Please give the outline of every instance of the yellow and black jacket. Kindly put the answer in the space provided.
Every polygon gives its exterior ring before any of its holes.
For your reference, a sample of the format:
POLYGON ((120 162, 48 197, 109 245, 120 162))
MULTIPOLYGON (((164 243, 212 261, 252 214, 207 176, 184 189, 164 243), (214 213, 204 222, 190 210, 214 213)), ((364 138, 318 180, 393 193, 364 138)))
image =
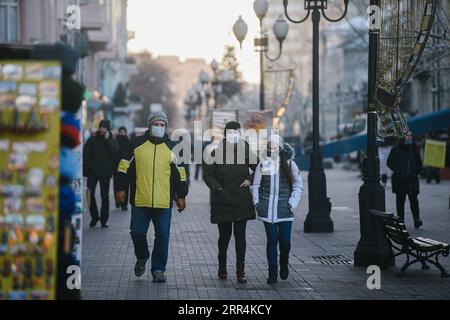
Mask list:
POLYGON ((188 185, 185 167, 176 164, 176 158, 172 150, 176 143, 170 140, 166 134, 163 138, 151 137, 148 130, 143 136, 136 137, 131 141, 132 147, 130 151, 124 158, 120 160, 117 170, 119 174, 118 180, 118 191, 125 190, 128 181, 130 184, 130 203, 137 207, 162 208, 171 208, 174 199, 179 198, 185 198, 188 192, 188 185))

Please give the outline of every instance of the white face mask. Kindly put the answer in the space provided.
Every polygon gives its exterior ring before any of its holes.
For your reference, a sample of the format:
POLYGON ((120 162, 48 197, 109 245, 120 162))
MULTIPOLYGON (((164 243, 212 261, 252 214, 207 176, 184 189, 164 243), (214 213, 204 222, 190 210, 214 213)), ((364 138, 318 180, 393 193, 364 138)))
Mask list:
POLYGON ((238 131, 237 133, 236 131, 234 132, 230 132, 226 134, 226 139, 229 143, 233 143, 234 144, 238 143, 240 139, 240 135, 238 131))
POLYGON ((152 126, 151 128, 151 132, 152 136, 156 137, 161 138, 164 136, 165 132, 165 127, 156 126, 152 126))
POLYGON ((280 150, 277 148, 275 149, 269 149, 268 151, 270 158, 275 159, 277 159, 278 158, 280 154, 280 150))

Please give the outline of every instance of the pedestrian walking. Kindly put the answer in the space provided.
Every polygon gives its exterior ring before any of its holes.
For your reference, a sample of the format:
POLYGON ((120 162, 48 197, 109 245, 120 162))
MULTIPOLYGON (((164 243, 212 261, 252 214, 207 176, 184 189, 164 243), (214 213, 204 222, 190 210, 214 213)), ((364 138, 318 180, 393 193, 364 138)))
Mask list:
POLYGON ((118 145, 119 150, 114 172, 114 185, 115 203, 116 209, 121 208, 122 211, 127 211, 128 209, 127 202, 128 204, 129 190, 129 183, 126 178, 124 181, 119 181, 124 178, 117 170, 120 160, 126 158, 126 156, 132 153, 131 141, 127 133, 127 129, 124 127, 120 127, 116 138, 118 145), (122 189, 124 189, 125 193, 119 193, 119 186, 122 185, 122 189), (119 197, 122 196, 122 198, 119 197))
POLYGON ((422 162, 419 151, 413 140, 413 137, 411 133, 407 133, 404 137, 399 139, 397 143, 390 152, 387 162, 388 167, 393 171, 392 182, 392 190, 396 195, 396 204, 397 214, 403 221, 405 218, 404 207, 407 195, 409 199, 411 211, 413 216, 415 228, 419 228, 423 223, 420 218, 420 214, 418 196, 420 189, 418 174, 420 174, 422 167, 422 162))
POLYGON ((211 191, 211 223, 217 224, 219 233, 218 246, 218 258, 219 266, 218 275, 220 279, 227 279, 227 252, 232 233, 234 232, 236 256, 236 273, 238 282, 243 284, 247 283, 245 272, 246 234, 247 221, 255 218, 255 213, 249 189, 252 171, 256 168, 257 156, 252 157, 249 145, 240 136, 240 123, 231 121, 226 124, 224 132, 225 138, 219 142, 217 148, 210 153, 214 161, 205 162, 203 169, 203 177, 204 181, 211 191), (244 160, 238 162, 238 157, 244 160))
POLYGON ((109 208, 109 196, 110 182, 115 166, 115 160, 118 154, 118 146, 111 133, 110 121, 104 119, 99 122, 98 131, 88 139, 84 146, 83 153, 83 174, 87 179, 88 201, 91 218, 90 227, 95 227, 100 219, 102 228, 108 228, 109 208), (100 217, 95 196, 96 187, 99 182, 100 186, 101 204, 100 217))
MULTIPOLYGON (((134 269, 135 275, 139 277, 145 273, 146 263, 150 256, 147 240, 147 233, 151 221, 154 225, 155 236, 151 258, 151 271, 154 282, 162 283, 166 281, 166 267, 168 259, 169 240, 172 212, 173 200, 177 204, 179 213, 186 208, 185 198, 188 193, 188 187, 185 167, 177 165, 177 159, 172 151, 176 143, 170 140, 166 132, 168 124, 168 118, 164 112, 159 111, 150 113, 148 121, 149 129, 141 136, 134 137, 131 142, 131 152, 124 157, 119 163, 118 170, 130 183, 131 225, 131 235, 137 260, 134 269)), ((118 190, 123 194, 126 189, 126 185, 118 185, 118 190)))
POLYGON ((386 137, 383 142, 379 145, 378 152, 379 159, 380 163, 380 169, 381 183, 382 183, 384 187, 386 187, 388 182, 389 177, 393 175, 392 174, 391 170, 388 168, 387 164, 387 160, 390 153, 395 142, 396 142, 394 137, 386 137))
POLYGON ((288 264, 291 245, 291 233, 295 210, 298 206, 302 196, 303 184, 301 175, 298 167, 293 159, 294 151, 290 145, 284 142, 282 138, 278 135, 271 135, 268 140, 267 151, 267 157, 260 162, 256 168, 252 188, 251 186, 253 200, 256 210, 258 219, 263 221, 267 237, 267 241, 266 250, 269 275, 267 281, 268 284, 276 284, 278 275, 278 245, 280 250, 279 261, 280 269, 280 279, 287 280, 289 273, 288 264))

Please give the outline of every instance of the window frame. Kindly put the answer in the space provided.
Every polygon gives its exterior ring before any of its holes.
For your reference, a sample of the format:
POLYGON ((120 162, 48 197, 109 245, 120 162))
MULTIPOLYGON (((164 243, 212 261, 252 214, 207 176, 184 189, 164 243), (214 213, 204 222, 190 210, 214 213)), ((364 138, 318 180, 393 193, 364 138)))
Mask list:
POLYGON ((6 42, 20 42, 20 38, 21 33, 20 26, 21 22, 20 15, 20 0, 0 0, 0 7, 4 7, 6 10, 6 42), (16 27, 16 33, 17 35, 15 39, 12 39, 12 31, 10 27, 10 23, 9 12, 13 9, 15 9, 16 13, 17 20, 16 27))

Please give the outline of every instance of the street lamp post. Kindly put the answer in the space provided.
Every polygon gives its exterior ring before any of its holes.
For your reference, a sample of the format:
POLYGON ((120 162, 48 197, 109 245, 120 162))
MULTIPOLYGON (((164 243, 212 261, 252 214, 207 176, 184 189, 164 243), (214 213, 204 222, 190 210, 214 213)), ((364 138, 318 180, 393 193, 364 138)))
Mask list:
POLYGON ((203 70, 202 70, 199 76, 200 83, 201 83, 205 98, 205 103, 208 114, 209 114, 209 105, 210 93, 210 89, 209 85, 211 80, 209 74, 203 70))
MULTIPOLYGON (((378 68, 377 64, 378 54, 379 30, 370 27, 369 36, 369 59, 368 82, 368 94, 367 101, 368 105, 367 126, 367 154, 363 161, 362 176, 363 184, 360 189, 359 196, 360 230, 361 236, 354 254, 354 266, 365 267, 372 265, 378 265, 382 267, 387 267, 384 263, 392 255, 392 250, 375 218, 369 213, 370 209, 385 211, 385 191, 380 182, 380 162, 378 156, 378 150, 376 142, 377 130, 377 116, 375 94, 378 68)), ((371 7, 379 6, 379 0, 370 0, 371 7)), ((395 264, 395 259, 390 260, 391 265, 395 264)))
POLYGON ((202 70, 199 75, 199 82, 197 91, 204 94, 205 104, 209 115, 210 110, 209 105, 209 100, 211 97, 211 90, 213 95, 214 101, 213 109, 217 109, 219 106, 219 97, 223 100, 224 96, 222 95, 223 89, 231 80, 231 75, 229 70, 220 70, 218 62, 214 58, 210 65, 213 71, 214 75, 213 79, 211 79, 210 75, 206 72, 202 70))
POLYGON ((331 210, 331 202, 327 196, 326 183, 326 177, 324 172, 322 156, 319 145, 319 26, 321 15, 327 20, 331 22, 337 22, 343 19, 347 12, 348 4, 349 0, 344 0, 345 7, 344 12, 340 18, 336 19, 329 18, 326 13, 327 7, 327 0, 305 0, 305 8, 307 12, 306 16, 300 20, 293 20, 288 13, 288 0, 283 0, 284 11, 286 17, 290 22, 298 24, 304 23, 312 12, 313 34, 313 73, 312 88, 313 94, 312 98, 313 112, 313 149, 311 153, 311 165, 309 170, 308 179, 309 211, 306 219, 304 223, 304 233, 317 232, 334 232, 334 226, 330 216, 331 210))
MULTIPOLYGON (((267 0, 255 0, 253 4, 254 11, 259 20, 260 28, 260 36, 254 39, 255 50, 259 52, 260 64, 260 87, 259 98, 260 110, 265 110, 265 88, 264 65, 264 57, 271 62, 278 60, 281 56, 282 50, 282 45, 288 33, 289 27, 285 19, 280 15, 273 26, 273 31, 279 43, 279 50, 278 54, 275 58, 271 58, 268 54, 268 37, 263 30, 263 20, 267 13, 268 12, 269 4, 267 0)), ((240 15, 238 19, 233 26, 233 32, 239 42, 241 47, 247 33, 248 29, 247 25, 240 15)))

